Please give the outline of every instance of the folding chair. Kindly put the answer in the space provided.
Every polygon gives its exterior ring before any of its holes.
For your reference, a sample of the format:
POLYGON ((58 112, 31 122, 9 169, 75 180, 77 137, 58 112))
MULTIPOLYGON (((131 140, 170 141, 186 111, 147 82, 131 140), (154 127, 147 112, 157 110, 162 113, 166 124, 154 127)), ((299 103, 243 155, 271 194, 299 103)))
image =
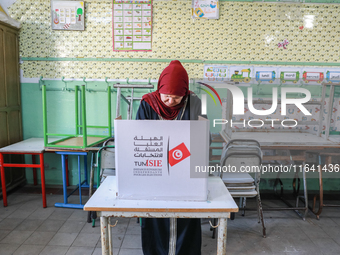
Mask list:
MULTIPOLYGON (((261 170, 260 166, 262 162, 262 152, 259 143, 255 140, 236 139, 238 140, 231 140, 223 149, 220 162, 222 171, 220 176, 228 189, 233 198, 240 198, 240 207, 245 213, 246 201, 247 198, 257 197, 257 203, 258 223, 262 222, 263 232, 263 237, 266 237, 266 231, 264 223, 263 213, 259 187, 261 170), (254 179, 249 173, 254 173, 254 179), (229 171, 225 171, 222 169, 229 169, 229 171)), ((234 219, 234 215, 230 218, 234 219)))
POLYGON ((103 147, 100 148, 97 154, 97 179, 98 187, 102 181, 108 176, 114 176, 115 174, 115 153, 114 138, 110 138, 103 143, 103 147))
MULTIPOLYGON (((115 175, 115 159, 114 138, 109 138, 104 142, 102 147, 98 150, 97 155, 96 163, 95 165, 92 158, 91 162, 92 160, 91 167, 92 165, 90 176, 91 174, 90 181, 90 187, 89 196, 91 197, 93 193, 94 168, 96 165, 97 169, 97 175, 96 179, 97 183, 97 188, 98 188, 100 184, 106 177, 111 175, 115 175)), ((96 212, 88 212, 88 217, 87 222, 90 223, 92 219, 92 227, 96 226, 95 225, 95 220, 97 217, 96 212)))

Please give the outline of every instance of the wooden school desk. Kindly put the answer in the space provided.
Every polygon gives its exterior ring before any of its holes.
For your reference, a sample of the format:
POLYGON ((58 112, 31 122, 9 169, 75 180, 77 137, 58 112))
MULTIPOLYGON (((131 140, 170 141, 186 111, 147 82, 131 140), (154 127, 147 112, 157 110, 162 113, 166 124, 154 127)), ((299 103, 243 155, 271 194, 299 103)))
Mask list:
MULTIPOLYGON (((227 221, 231 212, 238 212, 238 207, 220 178, 216 177, 209 177, 208 182, 208 191, 209 189, 208 201, 203 202, 195 201, 167 201, 145 200, 124 200, 116 198, 116 183, 115 176, 108 176, 84 206, 84 211, 97 211, 100 217, 101 229, 102 255, 108 255, 111 249, 111 243, 109 229, 109 217, 129 217, 158 218, 170 218, 170 222, 176 222, 175 218, 219 218, 217 255, 226 255, 227 221)), ((170 246, 170 250, 175 248, 170 246)), ((170 239, 174 238, 172 235, 170 239)))
MULTIPOLYGON (((45 147, 45 151, 54 152, 61 156, 62 169, 63 191, 63 202, 55 203, 55 207, 68 208, 79 209, 83 209, 84 206, 82 202, 82 188, 89 188, 89 183, 87 167, 87 157, 89 152, 96 153, 101 147, 93 147, 79 148, 83 143, 83 137, 74 137, 69 139, 54 143, 60 147, 45 147), (67 187, 69 186, 68 171, 68 157, 72 155, 76 156, 78 160, 78 184, 76 188, 69 192, 68 193, 67 187), (69 203, 68 198, 78 190, 79 194, 79 203, 69 203), (81 168, 81 157, 83 157, 84 166, 85 167, 81 168), (82 170, 84 174, 84 178, 81 178, 82 174, 82 170)), ((101 142, 102 138, 94 137, 88 137, 87 139, 88 143, 92 143, 96 145, 101 142)))
POLYGON ((43 138, 31 138, 5 147, 0 148, 0 164, 2 187, 3 199, 3 203, 6 208, 7 204, 6 182, 5 179, 5 167, 28 167, 34 169, 34 181, 36 185, 36 179, 35 168, 40 168, 41 178, 42 197, 43 201, 43 207, 45 208, 47 207, 46 202, 45 182, 44 167, 44 159, 43 155, 45 150, 44 149, 44 142, 43 138), (32 164, 16 163, 5 163, 3 155, 6 154, 23 154, 32 155, 32 164), (35 155, 39 155, 40 160, 39 164, 35 164, 35 160, 34 159, 35 155))

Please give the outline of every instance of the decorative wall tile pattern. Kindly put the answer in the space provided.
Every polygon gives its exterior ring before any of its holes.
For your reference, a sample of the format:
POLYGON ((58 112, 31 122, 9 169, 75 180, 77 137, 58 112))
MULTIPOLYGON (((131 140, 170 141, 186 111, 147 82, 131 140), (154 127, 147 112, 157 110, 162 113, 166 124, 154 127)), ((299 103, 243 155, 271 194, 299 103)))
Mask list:
MULTIPOLYGON (((120 58, 181 59, 247 61, 319 62, 340 63, 339 55, 340 43, 340 29, 338 25, 340 21, 339 4, 289 4, 267 3, 220 2, 220 20, 192 20, 191 15, 191 1, 154 1, 153 34, 152 52, 112 52, 112 2, 108 0, 89 0, 85 2, 85 31, 52 31, 51 22, 50 1, 42 0, 17 0, 10 8, 10 16, 23 24, 20 34, 20 57, 29 57, 120 58), (285 40, 289 41, 285 48, 277 45, 285 40)), ((167 63, 149 62, 90 62, 80 61, 72 62, 56 61, 40 62, 25 61, 21 66, 25 77, 59 78, 63 75, 67 78, 105 78, 156 79, 167 63)), ((185 65, 191 78, 202 77, 203 64, 189 63, 185 65)))

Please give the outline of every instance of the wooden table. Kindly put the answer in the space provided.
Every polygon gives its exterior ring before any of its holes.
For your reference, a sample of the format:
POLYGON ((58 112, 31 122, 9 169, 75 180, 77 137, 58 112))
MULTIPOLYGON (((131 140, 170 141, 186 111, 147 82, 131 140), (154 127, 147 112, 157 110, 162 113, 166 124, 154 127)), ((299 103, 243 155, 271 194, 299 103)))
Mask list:
MULTIPOLYGON (((93 144, 93 147, 78 148, 83 144, 83 137, 74 137, 66 139, 65 140, 55 137, 54 144, 59 146, 57 147, 51 147, 51 142, 44 149, 49 152, 54 152, 61 156, 62 171, 63 189, 63 202, 59 203, 55 203, 55 207, 68 208, 79 209, 83 209, 84 206, 82 202, 82 192, 81 188, 89 188, 89 183, 87 167, 87 157, 89 152, 95 153, 101 148, 96 146, 102 142, 103 138, 93 137, 87 137, 87 143, 93 144), (70 155, 77 156, 78 160, 78 183, 77 187, 68 193, 67 188, 69 186, 68 165, 68 158, 70 155), (79 192, 79 204, 69 203, 68 201, 68 197, 78 190, 79 192), (84 180, 82 180, 81 175, 82 167, 81 169, 80 158, 83 155, 84 165, 83 169, 84 171, 84 180)), ((91 166, 91 170, 93 171, 93 166, 91 166)), ((91 178, 93 173, 91 172, 91 178)))
MULTIPOLYGON (((45 184, 44 163, 44 159, 43 155, 45 150, 44 149, 44 142, 43 138, 31 138, 5 147, 0 149, 0 166, 2 186, 3 200, 3 204, 5 207, 8 205, 7 200, 6 186, 5 175, 5 167, 23 167, 36 168, 40 168, 41 178, 42 197, 43 201, 43 207, 46 208, 47 206, 46 199, 45 184), (4 160, 3 154, 25 154, 32 155, 32 164, 16 163, 5 163, 4 160), (40 163, 35 165, 34 159, 34 155, 39 155, 40 163)), ((36 176, 35 178, 34 178, 36 183, 36 176)))
POLYGON ((102 255, 108 255, 111 248, 109 229, 109 217, 131 217, 154 218, 170 218, 170 221, 177 218, 219 218, 218 235, 218 240, 217 255, 226 255, 227 221, 231 212, 238 212, 238 207, 220 178, 216 177, 209 177, 208 182, 208 191, 209 189, 208 201, 167 201, 145 200, 124 200, 116 198, 116 183, 115 176, 108 176, 98 189, 84 206, 84 211, 97 211, 100 217, 101 226, 102 255))
POLYGON ((89 152, 95 153, 100 148, 96 147, 91 147, 80 150, 74 150, 58 148, 46 148, 46 151, 51 152, 55 152, 56 154, 61 156, 62 173, 63 191, 63 202, 55 203, 55 207, 68 208, 79 209, 83 209, 84 206, 82 202, 82 188, 89 188, 89 184, 87 166, 87 157, 89 152), (72 155, 77 157, 78 173, 78 183, 77 187, 70 192, 68 192, 67 187, 69 186, 68 169, 68 157, 72 155), (77 191, 78 189, 79 195, 79 204, 73 203, 68 203, 68 199, 73 193, 77 191), (81 167, 81 156, 83 156, 83 169, 81 167), (81 174, 84 169, 84 177, 82 181, 81 174))

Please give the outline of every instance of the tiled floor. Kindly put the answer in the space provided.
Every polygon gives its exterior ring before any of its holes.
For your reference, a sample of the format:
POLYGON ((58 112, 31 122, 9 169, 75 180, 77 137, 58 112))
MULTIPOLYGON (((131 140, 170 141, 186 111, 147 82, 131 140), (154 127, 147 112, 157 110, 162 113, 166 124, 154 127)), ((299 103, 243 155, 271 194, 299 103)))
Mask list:
MULTIPOLYGON (((91 224, 86 222, 87 212, 77 209, 54 208, 54 202, 62 202, 62 195, 49 194, 47 198, 48 208, 42 208, 41 196, 37 194, 27 193, 27 189, 23 189, 8 195, 9 206, 4 208, 0 200, 0 255, 12 254, 19 255, 35 255, 39 254, 50 255, 74 255, 101 254, 101 249, 99 220, 96 221, 96 227, 92 228, 91 224)), ((267 230, 267 238, 263 238, 261 234, 262 228, 257 222, 256 212, 247 212, 245 218, 237 214, 235 220, 228 222, 227 254, 247 255, 262 254, 289 255, 340 254, 340 208, 325 208, 320 220, 316 220, 310 213, 304 222, 293 211, 264 212, 267 230)), ((112 229, 113 249, 113 255, 141 255, 140 227, 136 219, 118 219, 118 225, 112 229)), ((212 239, 209 225, 206 220, 203 220, 202 228, 203 234, 202 255, 216 254, 216 239, 212 239)), ((281 201, 271 200, 263 200, 264 207, 282 206, 281 201)), ((71 200, 77 200, 77 196, 71 196, 71 200)))

